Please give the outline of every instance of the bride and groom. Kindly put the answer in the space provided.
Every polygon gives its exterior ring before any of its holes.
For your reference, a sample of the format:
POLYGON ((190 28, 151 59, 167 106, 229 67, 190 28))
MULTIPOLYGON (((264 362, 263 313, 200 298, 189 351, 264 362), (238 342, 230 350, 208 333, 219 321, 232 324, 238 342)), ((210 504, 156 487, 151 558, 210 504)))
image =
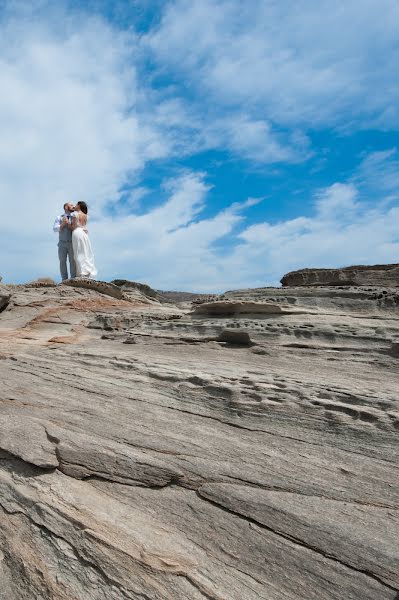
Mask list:
POLYGON ((76 205, 69 203, 64 204, 64 213, 58 216, 54 224, 53 231, 59 234, 58 251, 62 281, 68 279, 67 258, 69 263, 70 278, 79 277, 93 278, 98 274, 94 262, 94 257, 87 229, 88 209, 86 202, 79 201, 76 205))

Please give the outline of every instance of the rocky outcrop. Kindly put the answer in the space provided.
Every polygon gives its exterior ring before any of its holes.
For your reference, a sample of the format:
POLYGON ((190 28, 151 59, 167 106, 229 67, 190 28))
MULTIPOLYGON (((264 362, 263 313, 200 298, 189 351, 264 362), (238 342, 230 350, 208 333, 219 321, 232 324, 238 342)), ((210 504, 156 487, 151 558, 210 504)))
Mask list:
POLYGON ((35 288, 16 285, 0 317, 0 600, 138 600, 309 600, 396 600, 399 593, 399 565, 396 554, 399 535, 399 488, 397 480, 399 416, 397 385, 399 323, 394 291, 382 288, 265 288, 227 292, 218 312, 191 313, 188 307, 160 303, 143 295, 136 302, 104 293, 105 287, 75 285, 35 288))
POLYGON ((57 285, 55 281, 51 278, 50 278, 44 277, 46 278, 39 278, 31 282, 24 284, 24 287, 54 287, 57 285))
POLYGON ((232 345, 243 346, 252 346, 253 344, 247 331, 241 330, 229 329, 225 329, 218 335, 217 341, 232 345))
POLYGON ((59 285, 65 285, 77 288, 81 288, 86 289, 93 290, 100 293, 119 299, 129 300, 128 296, 117 286, 114 284, 96 280, 84 278, 77 277, 72 279, 65 280, 59 285))
POLYGON ((195 293, 175 291, 158 291, 162 301, 173 303, 182 303, 202 301, 206 301, 210 299, 210 294, 195 293))
POLYGON ((1 284, 0 285, 0 313, 7 306, 10 300, 11 296, 11 291, 5 286, 1 284))
POLYGON ((364 286, 399 287, 399 264, 389 264, 387 265, 359 266, 352 266, 339 269, 304 269, 287 273, 281 280, 283 287, 310 286, 364 286))
POLYGON ((149 302, 158 302, 162 300, 160 293, 150 287, 149 285, 137 282, 121 279, 116 279, 110 283, 120 288, 126 295, 132 299, 142 298, 146 298, 149 302))

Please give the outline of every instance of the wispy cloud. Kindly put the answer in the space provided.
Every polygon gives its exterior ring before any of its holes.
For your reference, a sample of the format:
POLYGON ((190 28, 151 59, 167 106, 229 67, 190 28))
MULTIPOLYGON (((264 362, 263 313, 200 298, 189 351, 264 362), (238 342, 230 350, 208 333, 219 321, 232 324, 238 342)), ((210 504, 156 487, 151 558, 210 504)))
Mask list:
POLYGON ((232 110, 245 107, 253 119, 265 119, 275 123, 307 127, 324 124, 341 126, 350 120, 355 127, 371 120, 377 125, 398 124, 399 114, 397 109, 399 92, 396 83, 396 74, 399 62, 399 6, 396 0, 365 0, 361 4, 356 0, 334 3, 324 0, 273 2, 258 0, 246 3, 235 0, 177 0, 170 3, 157 30, 149 33, 145 41, 153 51, 157 62, 189 79, 194 89, 201 92, 201 98, 224 105, 232 110))

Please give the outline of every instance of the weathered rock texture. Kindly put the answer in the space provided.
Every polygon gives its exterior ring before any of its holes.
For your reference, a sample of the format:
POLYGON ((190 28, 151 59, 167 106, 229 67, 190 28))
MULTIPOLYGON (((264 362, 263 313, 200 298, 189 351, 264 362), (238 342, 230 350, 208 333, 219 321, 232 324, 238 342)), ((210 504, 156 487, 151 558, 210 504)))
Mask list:
POLYGON ((287 273, 281 280, 283 287, 300 286, 370 286, 399 287, 399 264, 390 264, 388 265, 358 266, 352 266, 339 269, 304 269, 287 273))
POLYGON ((163 300, 162 295, 155 290, 150 287, 149 285, 132 281, 120 279, 111 281, 113 282, 111 283, 117 286, 130 298, 135 299, 139 298, 147 303, 151 303, 155 302, 158 303, 163 300))
POLYGON ((0 311, 2 311, 8 304, 11 297, 11 291, 5 286, 0 284, 0 311))
POLYGON ((259 315, 286 314, 291 314, 299 311, 293 310, 289 305, 285 306, 279 305, 274 302, 232 301, 234 300, 214 300, 216 301, 199 303, 194 306, 193 314, 199 314, 233 316, 245 314, 259 315))
POLYGON ((0 600, 260 600, 394 600, 399 598, 398 371, 399 318, 395 289, 313 288, 239 290, 225 293, 223 301, 241 305, 239 313, 193 313, 181 307, 149 301, 144 293, 135 300, 111 297, 100 287, 61 286, 37 288, 16 286, 0 293, 8 296, 0 316, 0 600), (253 311, 253 303, 274 306, 277 310, 253 311))

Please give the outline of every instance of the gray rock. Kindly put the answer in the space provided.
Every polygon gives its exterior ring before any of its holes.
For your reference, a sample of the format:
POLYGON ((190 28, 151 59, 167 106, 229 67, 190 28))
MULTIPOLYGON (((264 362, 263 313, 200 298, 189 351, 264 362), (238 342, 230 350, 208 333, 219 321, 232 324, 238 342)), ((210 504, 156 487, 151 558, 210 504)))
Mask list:
POLYGON ((78 277, 71 279, 65 280, 59 285, 66 286, 71 286, 71 287, 87 289, 96 291, 102 294, 108 295, 115 298, 128 300, 128 298, 119 287, 110 283, 78 277))
POLYGON ((125 339, 123 343, 126 344, 135 344, 137 343, 137 339, 133 336, 131 335, 125 339))
POLYGON ((5 286, 0 284, 0 311, 4 310, 9 303, 9 302, 11 298, 11 293, 9 289, 5 286))
POLYGON ((393 342, 390 349, 390 354, 395 357, 399 357, 399 342, 393 342))
POLYGON ((137 282, 121 279, 116 279, 111 282, 111 285, 115 285, 121 289, 124 294, 132 300, 141 299, 141 300, 145 299, 151 304, 157 303, 164 300, 160 294, 156 290, 152 289, 149 285, 137 282))
POLYGON ((270 303, 249 301, 215 300, 217 301, 206 302, 202 302, 194 306, 193 314, 220 315, 224 316, 244 314, 292 314, 295 310, 288 306, 284 306, 271 302, 270 303))
POLYGON ((217 339, 217 341, 226 343, 227 344, 245 346, 251 346, 252 342, 249 335, 247 331, 230 329, 224 329, 220 334, 217 339))
POLYGON ((55 450, 55 446, 48 438, 45 427, 41 422, 24 415, 14 415, 2 414, 0 422, 0 449, 9 453, 43 469, 50 469, 58 466, 58 461, 55 450))
POLYGON ((127 302, 103 292, 109 288, 77 285, 42 288, 15 285, 6 292, 13 297, 0 317, 0 598, 6 600, 70 600, 173 599, 256 600, 395 600, 398 596, 399 485, 397 476, 399 416, 397 361, 393 360, 399 335, 395 288, 335 287, 263 288, 225 292, 224 306, 244 306, 244 311, 192 314, 188 308, 148 299, 127 302), (231 341, 245 342, 239 351, 231 341), (136 337, 138 344, 123 343, 136 337))
POLYGON ((310 269, 303 269, 286 274, 281 280, 283 287, 302 286, 317 286, 321 285, 334 286, 366 286, 399 287, 399 264, 389 264, 391 265, 353 266, 337 269, 322 269, 318 268, 310 269))

